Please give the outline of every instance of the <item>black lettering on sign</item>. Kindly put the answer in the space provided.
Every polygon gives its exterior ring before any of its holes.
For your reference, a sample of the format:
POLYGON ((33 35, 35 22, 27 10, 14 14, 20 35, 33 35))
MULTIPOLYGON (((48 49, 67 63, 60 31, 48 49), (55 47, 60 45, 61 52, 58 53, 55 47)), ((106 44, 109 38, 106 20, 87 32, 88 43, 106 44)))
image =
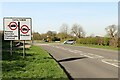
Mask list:
POLYGON ((4 31, 7 32, 14 32, 12 31, 4 31))
POLYGON ((31 35, 26 35, 28 34, 24 35, 21 34, 21 36, 29 36, 31 35))
POLYGON ((8 39, 16 39, 14 38, 5 38, 8 39))
POLYGON ((6 35, 14 35, 14 33, 8 32, 3 33, 6 35))
POLYGON ((18 37, 16 36, 6 36, 9 37, 18 37))

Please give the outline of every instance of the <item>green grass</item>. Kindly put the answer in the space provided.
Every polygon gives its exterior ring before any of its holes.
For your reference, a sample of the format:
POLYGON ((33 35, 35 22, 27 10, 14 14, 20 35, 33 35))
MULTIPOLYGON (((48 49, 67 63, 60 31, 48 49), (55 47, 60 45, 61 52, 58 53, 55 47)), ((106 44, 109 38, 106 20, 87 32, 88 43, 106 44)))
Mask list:
POLYGON ((3 70, 2 77, 3 75, 2 79, 5 80, 68 80, 67 76, 66 75, 62 69, 60 67, 57 62, 53 59, 52 58, 48 53, 41 48, 37 46, 33 46, 28 50, 26 50, 26 56, 24 59, 22 56, 22 50, 18 50, 14 51, 12 57, 9 52, 10 51, 4 50, 3 49, 3 54, 2 58, 3 56, 2 63, 2 72, 3 70))
MULTIPOLYGON (((96 48, 106 49, 113 50, 118 50, 118 48, 116 47, 107 46, 99 45, 87 44, 73 44, 76 46, 84 46, 96 48)), ((120 50, 120 49, 119 48, 119 50, 120 50)))

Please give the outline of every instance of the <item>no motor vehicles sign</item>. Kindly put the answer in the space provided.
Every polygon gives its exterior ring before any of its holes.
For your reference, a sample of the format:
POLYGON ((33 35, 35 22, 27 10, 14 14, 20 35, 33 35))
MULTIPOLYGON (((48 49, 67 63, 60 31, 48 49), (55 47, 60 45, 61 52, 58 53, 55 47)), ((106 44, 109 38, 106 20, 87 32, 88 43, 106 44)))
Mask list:
POLYGON ((3 19, 4 29, 4 40, 31 40, 31 33, 32 29, 31 31, 32 24, 32 22, 31 18, 24 18, 10 17, 6 17, 3 19))
POLYGON ((27 21, 21 21, 20 24, 20 40, 31 40, 31 27, 32 23, 31 25, 31 19, 29 18, 27 19, 25 20, 27 21))

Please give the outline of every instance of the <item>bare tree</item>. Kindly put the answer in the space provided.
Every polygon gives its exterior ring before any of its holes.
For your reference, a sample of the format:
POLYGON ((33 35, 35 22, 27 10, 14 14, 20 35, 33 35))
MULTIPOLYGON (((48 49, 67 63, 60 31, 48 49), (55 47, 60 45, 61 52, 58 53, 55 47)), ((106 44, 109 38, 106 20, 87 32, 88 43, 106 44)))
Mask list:
POLYGON ((69 28, 67 24, 65 23, 63 23, 60 28, 59 37, 60 35, 62 39, 66 39, 68 37, 69 33, 69 28))
POLYGON ((67 34, 68 34, 69 29, 68 31, 68 25, 65 23, 63 23, 60 28, 60 32, 67 34))
POLYGON ((111 25, 106 28, 104 29, 107 31, 107 35, 111 38, 110 41, 110 46, 114 46, 114 47, 118 46, 118 30, 116 25, 111 25))
POLYGON ((117 26, 115 25, 111 25, 106 28, 104 29, 106 30, 109 37, 111 38, 116 37, 117 33, 117 26))
POLYGON ((51 37, 55 37, 57 33, 54 31, 49 31, 45 34, 47 34, 47 36, 51 37))
POLYGON ((85 36, 85 32, 84 32, 82 27, 78 24, 73 24, 71 31, 71 33, 73 33, 76 37, 80 38, 85 36))

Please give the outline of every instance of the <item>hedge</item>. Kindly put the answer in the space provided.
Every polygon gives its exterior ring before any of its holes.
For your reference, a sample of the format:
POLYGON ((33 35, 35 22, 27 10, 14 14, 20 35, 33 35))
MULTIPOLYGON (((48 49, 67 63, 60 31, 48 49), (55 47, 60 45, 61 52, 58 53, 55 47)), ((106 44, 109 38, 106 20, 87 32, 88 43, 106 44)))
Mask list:
POLYGON ((101 45, 107 45, 105 46, 109 45, 109 41, 110 39, 106 37, 102 38, 104 37, 89 37, 85 38, 81 38, 76 41, 78 44, 88 44, 101 45))

